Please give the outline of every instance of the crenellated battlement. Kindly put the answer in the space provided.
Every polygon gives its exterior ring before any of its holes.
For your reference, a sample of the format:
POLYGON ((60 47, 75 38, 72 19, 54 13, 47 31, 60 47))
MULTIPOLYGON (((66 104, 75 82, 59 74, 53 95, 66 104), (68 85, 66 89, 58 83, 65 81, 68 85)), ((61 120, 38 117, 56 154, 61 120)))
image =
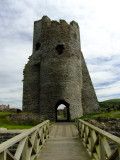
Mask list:
POLYGON ((41 25, 45 25, 49 27, 52 26, 52 27, 55 26, 56 28, 57 24, 59 27, 59 25, 64 26, 71 26, 77 28, 79 28, 78 23, 74 21, 72 21, 69 23, 68 24, 65 20, 61 20, 60 18, 59 22, 55 20, 51 20, 49 17, 45 16, 43 16, 42 19, 34 22, 35 24, 38 23, 36 24, 40 23, 41 25))
POLYGON ((75 46, 79 46, 80 40, 79 31, 79 27, 77 22, 73 21, 68 24, 65 20, 59 20, 59 22, 54 20, 52 20, 48 17, 47 16, 43 16, 42 19, 34 22, 34 30, 33 47, 33 54, 37 52, 38 53, 40 46, 42 49, 42 46, 47 45, 47 48, 52 45, 53 47, 53 44, 57 46, 57 45, 62 44, 66 44, 71 45, 72 42, 74 45, 75 46))

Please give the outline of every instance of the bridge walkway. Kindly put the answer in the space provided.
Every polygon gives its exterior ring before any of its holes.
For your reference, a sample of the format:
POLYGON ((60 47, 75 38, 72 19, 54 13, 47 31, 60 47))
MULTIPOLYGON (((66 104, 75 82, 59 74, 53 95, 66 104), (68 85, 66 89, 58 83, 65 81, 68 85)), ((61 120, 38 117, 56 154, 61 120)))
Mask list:
POLYGON ((48 138, 47 141, 44 145, 38 156, 37 160, 89 160, 91 159, 86 149, 83 144, 81 139, 79 137, 77 129, 73 123, 69 123, 63 122, 65 123, 57 123, 51 128, 49 140, 48 138))

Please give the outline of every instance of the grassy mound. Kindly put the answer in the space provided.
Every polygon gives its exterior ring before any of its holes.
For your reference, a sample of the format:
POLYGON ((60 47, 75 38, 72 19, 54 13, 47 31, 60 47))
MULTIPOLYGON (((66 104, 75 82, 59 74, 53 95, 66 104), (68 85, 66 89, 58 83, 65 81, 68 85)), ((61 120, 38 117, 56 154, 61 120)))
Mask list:
POLYGON ((4 112, 0 112, 0 128, 15 129, 28 129, 34 126, 34 124, 32 125, 31 123, 30 125, 28 124, 26 125, 17 123, 17 124, 10 118, 12 114, 16 114, 17 116, 17 113, 4 112))
POLYGON ((103 107, 110 107, 118 105, 120 105, 120 99, 109 99, 111 100, 102 101, 104 102, 99 102, 100 106, 103 107))
POLYGON ((106 102, 113 103, 118 103, 119 102, 120 104, 120 99, 111 99, 109 100, 103 101, 105 104, 106 102))
POLYGON ((107 113, 95 114, 85 115, 79 118, 81 119, 85 119, 88 118, 86 119, 91 118, 104 117, 115 118, 120 118, 120 111, 112 111, 107 113))

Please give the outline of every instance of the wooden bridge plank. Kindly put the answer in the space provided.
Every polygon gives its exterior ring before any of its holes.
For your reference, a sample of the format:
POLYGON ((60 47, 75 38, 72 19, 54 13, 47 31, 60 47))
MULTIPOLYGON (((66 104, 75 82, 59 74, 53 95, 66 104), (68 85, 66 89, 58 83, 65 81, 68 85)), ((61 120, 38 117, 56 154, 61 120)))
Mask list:
POLYGON ((37 160, 62 160, 89 160, 91 159, 88 153, 83 144, 81 139, 79 138, 77 129, 74 125, 73 123, 56 123, 52 128, 51 132, 50 133, 50 137, 47 141, 37 158, 37 160), (56 133, 56 129, 58 130, 56 133))

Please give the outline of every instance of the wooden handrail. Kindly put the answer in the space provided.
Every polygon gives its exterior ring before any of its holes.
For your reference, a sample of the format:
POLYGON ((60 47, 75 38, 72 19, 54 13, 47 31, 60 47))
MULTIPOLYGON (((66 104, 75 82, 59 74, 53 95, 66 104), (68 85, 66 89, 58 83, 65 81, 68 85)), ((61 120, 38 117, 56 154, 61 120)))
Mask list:
POLYGON ((31 150, 29 154, 25 156, 30 157, 34 156, 32 155, 33 149, 34 151, 34 155, 35 153, 34 157, 36 157, 38 151, 42 146, 47 138, 49 133, 49 120, 47 120, 34 127, 25 131, 22 133, 6 141, 1 144, 0 145, 0 160, 6 160, 8 159, 4 157, 9 157, 14 160, 19 160, 21 156, 22 157, 25 153, 26 151, 27 152, 27 148, 31 148, 31 150), (9 153, 9 148, 13 146, 15 144, 19 143, 15 152, 15 156, 13 155, 11 155, 10 151, 9 153), (25 152, 24 148, 26 148, 26 150, 25 152), (39 141, 39 145, 38 143, 39 141), (19 154, 20 153, 22 154, 19 154), (19 158, 16 158, 17 157, 19 158))
POLYGON ((114 157, 118 157, 120 160, 120 138, 109 133, 97 127, 93 126, 93 125, 88 123, 83 120, 79 119, 78 122, 77 126, 79 131, 79 134, 83 140, 85 147, 90 151, 88 152, 92 155, 90 156, 96 160, 114 160, 114 157), (110 142, 112 141, 116 146, 114 150, 111 149, 111 147, 110 142))
POLYGON ((92 129, 96 131, 98 133, 102 135, 107 137, 107 138, 112 140, 113 141, 118 144, 120 144, 120 138, 116 136, 115 137, 112 133, 111 135, 110 133, 103 130, 97 127, 96 127, 93 125, 89 123, 82 120, 80 120, 82 123, 88 126, 92 129))
POLYGON ((12 138, 6 141, 1 144, 0 145, 0 153, 8 148, 14 144, 18 142, 33 132, 38 128, 42 127, 43 126, 50 121, 48 120, 45 121, 32 128, 27 130, 20 134, 16 136, 15 136, 12 138))

